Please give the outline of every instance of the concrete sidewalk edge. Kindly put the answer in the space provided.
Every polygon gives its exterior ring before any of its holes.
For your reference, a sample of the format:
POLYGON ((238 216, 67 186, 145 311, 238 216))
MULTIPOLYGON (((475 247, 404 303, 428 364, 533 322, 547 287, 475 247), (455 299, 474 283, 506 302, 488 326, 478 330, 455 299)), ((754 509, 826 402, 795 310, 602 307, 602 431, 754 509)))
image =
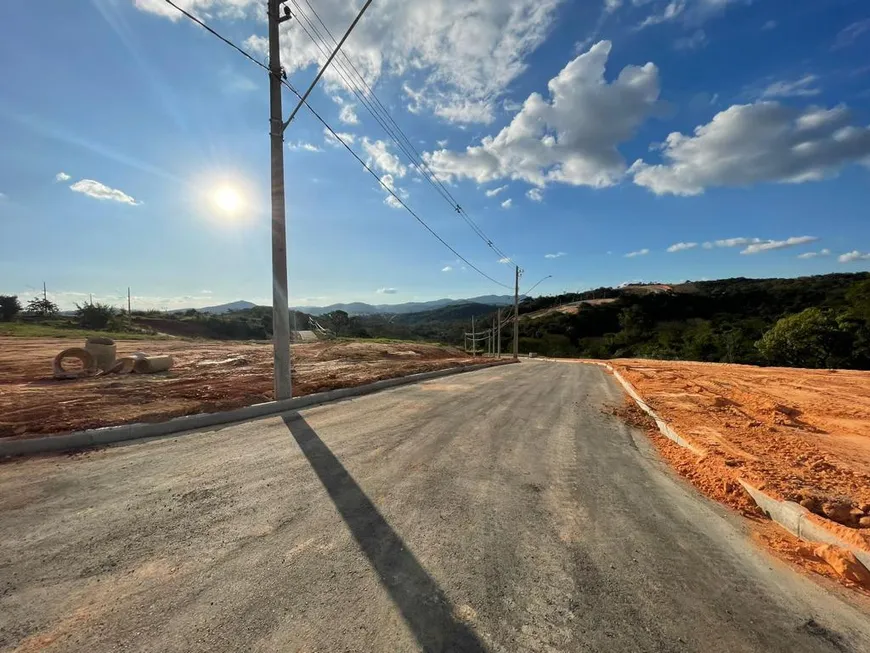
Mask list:
POLYGON ((0 458, 52 452, 62 452, 125 441, 168 435, 185 431, 221 425, 269 416, 342 399, 365 395, 387 389, 451 375, 480 370, 516 362, 510 359, 461 367, 455 367, 381 380, 365 385, 328 391, 285 400, 262 403, 222 412, 197 414, 172 418, 163 422, 127 424, 24 439, 0 441, 0 458))
MULTIPOLYGON (((805 517, 811 512, 797 503, 773 498, 738 477, 738 481, 761 509, 776 523, 789 532, 806 541, 817 542, 834 545, 849 550, 870 570, 870 553, 854 545, 843 540, 822 526, 805 517)), ((593 363, 609 370, 641 409, 654 419, 661 433, 679 445, 692 451, 698 455, 704 455, 703 451, 697 448, 680 436, 646 404, 631 384, 626 380, 610 364, 595 362, 593 363)))

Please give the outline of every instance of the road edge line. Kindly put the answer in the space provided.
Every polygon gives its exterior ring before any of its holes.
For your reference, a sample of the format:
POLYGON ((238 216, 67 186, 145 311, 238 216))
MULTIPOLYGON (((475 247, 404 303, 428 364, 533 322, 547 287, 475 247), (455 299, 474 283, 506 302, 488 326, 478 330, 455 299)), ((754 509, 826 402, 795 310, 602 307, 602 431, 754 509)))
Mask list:
MULTIPOLYGON (((870 571, 870 553, 842 539, 824 527, 806 518, 812 512, 795 502, 778 500, 770 496, 738 477, 737 480, 757 505, 774 522, 787 531, 807 542, 818 542, 834 545, 851 551, 866 568, 870 571)), ((679 435, 646 404, 633 386, 609 364, 591 361, 590 363, 606 368, 610 371, 640 408, 654 419, 661 433, 679 445, 692 451, 700 456, 705 454, 679 435)))
POLYGON ((260 418, 353 397, 361 396, 404 385, 408 385, 432 379, 516 363, 519 361, 508 360, 450 368, 379 380, 372 383, 354 387, 337 389, 290 399, 261 403, 221 412, 196 414, 177 417, 161 422, 128 424, 76 431, 24 439, 0 441, 0 458, 22 456, 45 453, 60 453, 125 441, 170 435, 184 431, 204 428, 260 418))

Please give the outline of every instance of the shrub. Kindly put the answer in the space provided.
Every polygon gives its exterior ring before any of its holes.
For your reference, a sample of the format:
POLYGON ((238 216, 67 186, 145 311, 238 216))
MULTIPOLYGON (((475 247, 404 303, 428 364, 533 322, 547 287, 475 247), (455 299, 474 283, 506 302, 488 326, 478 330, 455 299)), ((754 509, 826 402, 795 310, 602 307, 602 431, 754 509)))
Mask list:
POLYGON ((9 322, 20 312, 22 308, 17 296, 13 295, 0 295, 0 321, 9 322))

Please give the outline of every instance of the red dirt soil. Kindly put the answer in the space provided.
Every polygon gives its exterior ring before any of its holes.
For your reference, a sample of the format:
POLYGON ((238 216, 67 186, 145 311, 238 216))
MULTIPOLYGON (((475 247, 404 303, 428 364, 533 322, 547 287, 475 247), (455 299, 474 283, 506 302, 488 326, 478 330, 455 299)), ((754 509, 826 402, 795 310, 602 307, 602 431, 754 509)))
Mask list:
MULTIPOLYGON (((57 381, 52 378, 51 360, 61 350, 78 344, 67 339, 0 337, 0 438, 24 438, 75 430, 136 422, 152 422, 183 415, 231 409, 272 400, 272 349, 270 343, 246 342, 162 340, 116 341, 118 357, 140 350, 149 354, 172 354, 175 362, 170 372, 147 375, 110 375, 70 381, 57 381)), ((458 349, 411 343, 377 343, 330 341, 293 346, 293 371, 294 397, 427 371, 466 366, 481 360, 469 358, 458 349)))
MULTIPOLYGON (((632 385, 652 409, 681 435, 705 453, 700 457, 654 432, 651 436, 665 459, 708 496, 731 505, 747 515, 756 512, 750 499, 735 482, 739 477, 777 498, 798 502, 815 513, 810 518, 858 547, 870 551, 870 372, 757 367, 741 365, 622 359, 608 362, 632 385)), ((789 558, 809 558, 819 563, 819 552, 792 549, 789 558)), ((836 563, 835 554, 824 553, 829 567, 836 563)), ((779 553, 789 548, 777 540, 779 553)))

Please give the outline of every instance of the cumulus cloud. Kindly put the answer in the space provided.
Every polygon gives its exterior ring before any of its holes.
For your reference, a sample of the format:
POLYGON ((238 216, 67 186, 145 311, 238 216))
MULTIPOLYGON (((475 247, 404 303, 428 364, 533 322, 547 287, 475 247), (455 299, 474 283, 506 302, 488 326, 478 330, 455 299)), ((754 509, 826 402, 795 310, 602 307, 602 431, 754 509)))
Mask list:
POLYGON ((436 143, 439 148, 444 148, 448 145, 448 140, 446 139, 442 139, 444 140, 437 140, 436 143))
POLYGON ((811 236, 800 236, 798 237, 791 237, 784 240, 767 240, 758 242, 754 242, 741 251, 741 254, 753 254, 792 247, 817 241, 820 238, 811 236))
POLYGON ((697 127, 691 137, 674 131, 660 147, 665 164, 649 164, 639 159, 629 168, 635 183, 657 194, 696 195, 703 193, 706 188, 718 186, 746 186, 760 182, 797 183, 820 180, 837 174, 841 168, 851 163, 870 160, 870 128, 850 125, 850 112, 843 104, 830 109, 815 107, 800 109, 783 106, 776 102, 765 101, 746 105, 735 105, 717 114, 710 123, 697 127))
POLYGON ((379 294, 395 294, 398 292, 397 289, 388 287, 386 288, 380 288, 375 291, 379 294))
POLYGON ((387 193, 383 202, 392 208, 401 209, 403 206, 401 201, 407 200, 409 193, 404 189, 396 185, 393 175, 389 174, 383 174, 380 179, 383 185, 382 188, 385 187, 391 190, 395 195, 387 193))
POLYGON ((558 253, 553 253, 545 254, 544 258, 549 259, 554 259, 562 257, 568 255, 564 252, 556 252, 558 253))
MULTIPOLYGON (((392 75, 411 78, 403 87, 414 111, 428 110, 450 122, 492 122, 500 97, 508 87, 526 68, 525 58, 546 39, 561 0, 428 0, 422 3, 403 0, 380 0, 371 7, 343 48, 372 87, 381 76, 392 75)), ((281 56, 288 75, 323 60, 323 54, 291 20, 283 34, 281 56)), ((342 33, 355 17, 359 5, 343 0, 318 0, 317 11, 334 34, 342 33)), ((246 8, 255 0, 189 0, 210 11, 242 3, 246 8)), ((262 54, 267 53, 267 40, 262 32, 247 39, 246 46, 262 54)), ((330 67, 323 76, 328 86, 339 87, 345 85, 336 68, 330 67)), ((163 5, 162 0, 136 0, 151 5, 163 5)))
POLYGON ((841 263, 847 263, 851 262, 858 261, 870 260, 870 252, 866 253, 863 253, 857 250, 853 250, 853 251, 843 254, 838 257, 838 261, 841 263))
POLYGON ((646 248, 639 250, 630 252, 624 255, 625 257, 630 258, 647 255, 650 250, 646 248))
POLYGON ((57 173, 55 177, 55 181, 59 182, 63 182, 67 181, 72 178, 71 177, 70 175, 62 171, 58 173, 57 173))
POLYGON ((355 110, 355 105, 349 104, 343 104, 339 113, 339 120, 345 124, 356 125, 360 122, 355 110))
POLYGON ((440 270, 443 272, 451 272, 453 269, 453 267, 449 265, 447 265, 440 270))
POLYGON ((791 97, 805 97, 814 96, 820 94, 821 90, 812 86, 819 78, 815 75, 807 75, 794 81, 778 81, 768 86, 762 93, 762 98, 791 97))
POLYGON ((321 148, 314 144, 301 141, 295 142, 297 143, 288 142, 288 147, 290 150, 297 151, 301 150, 305 151, 314 152, 323 152, 322 148, 321 148))
POLYGON ((97 181, 88 179, 83 179, 71 185, 69 188, 75 192, 80 193, 99 200, 108 200, 115 201, 135 206, 142 203, 120 190, 111 188, 97 181))
POLYGON ((598 187, 615 185, 624 175, 627 165, 616 147, 631 138, 642 121, 653 111, 659 96, 658 70, 652 62, 641 66, 627 65, 611 83, 604 80, 605 68, 611 49, 610 41, 601 41, 571 61, 548 84, 549 100, 536 93, 529 96, 511 122, 496 135, 484 137, 479 146, 470 146, 463 152, 440 150, 424 155, 432 169, 444 179, 470 178, 482 183, 505 178, 522 180, 542 188, 551 182, 598 187))
POLYGON ((395 177, 401 178, 405 176, 407 172, 407 168, 401 162, 397 156, 391 153, 389 144, 381 140, 371 140, 367 137, 363 137, 362 142, 363 148, 368 156, 367 165, 395 177))
POLYGON ((324 142, 329 145, 335 147, 342 147, 341 143, 338 139, 340 139, 349 145, 354 144, 356 137, 353 133, 341 132, 336 132, 337 138, 326 128, 324 126, 323 132, 324 138, 324 142))
POLYGON ((824 257, 830 255, 831 253, 829 249, 825 248, 817 252, 806 252, 801 254, 796 258, 803 259, 807 259, 819 257, 824 257))
POLYGON ((526 191, 526 196, 531 200, 536 202, 540 202, 543 200, 543 196, 542 191, 538 188, 533 188, 526 191))
POLYGON ((511 208, 512 204, 512 199, 511 198, 504 200, 501 204, 502 209, 507 209, 511 208))
POLYGON ((667 248, 667 252, 672 253, 691 249, 698 247, 698 243, 694 242, 679 242, 672 245, 667 248))
POLYGON ((497 195, 502 192, 508 189, 508 185, 504 185, 499 187, 485 191, 485 195, 488 197, 492 197, 497 195))

